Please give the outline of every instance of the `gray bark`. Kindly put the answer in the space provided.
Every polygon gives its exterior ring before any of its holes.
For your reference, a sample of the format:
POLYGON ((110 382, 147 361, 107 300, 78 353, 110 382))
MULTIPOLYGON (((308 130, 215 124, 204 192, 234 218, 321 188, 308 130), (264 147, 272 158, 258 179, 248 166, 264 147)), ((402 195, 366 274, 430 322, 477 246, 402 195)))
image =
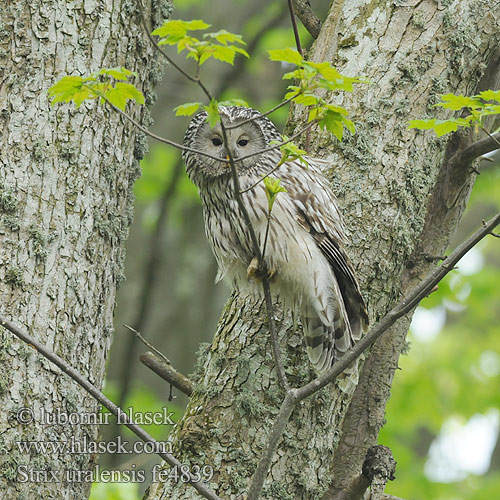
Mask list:
MULTIPOLYGON (((98 387, 102 385, 106 358, 113 330, 112 319, 117 286, 123 278, 124 243, 132 216, 132 183, 139 173, 138 160, 144 152, 145 143, 130 123, 94 102, 75 110, 74 104, 50 106, 46 89, 65 75, 84 75, 105 67, 124 66, 139 73, 139 84, 149 105, 154 98, 152 89, 160 70, 154 54, 145 37, 135 2, 83 1, 14 0, 0 3, 0 152, 0 312, 49 347, 98 387)), ((95 465, 97 455, 48 452, 21 453, 16 443, 28 441, 94 441, 98 431, 97 425, 43 425, 42 414, 90 414, 99 410, 95 401, 57 368, 3 329, 0 333, 1 380, 0 388, 0 487, 2 498, 17 499, 59 498, 86 499, 91 485, 88 475, 82 482, 66 477, 65 469, 87 472, 95 465), (23 422, 22 408, 28 408, 35 419, 31 422, 23 422)), ((154 11, 165 17, 168 13, 168 1, 160 0, 154 11)), ((139 121, 149 116, 142 111, 132 111, 139 121)))
MULTIPOLYGON (((351 2, 334 1, 310 56, 314 60, 331 60, 344 74, 366 76, 372 84, 356 88, 354 95, 331 97, 350 109, 358 130, 339 144, 323 133, 312 133, 311 143, 314 154, 331 159, 331 179, 350 229, 350 252, 370 308, 370 321, 375 322, 434 264, 425 259, 426 253, 443 252, 461 216, 475 175, 468 168, 447 163, 453 151, 471 141, 467 133, 438 139, 433 134, 407 130, 407 120, 428 115, 443 117, 448 114, 432 107, 439 93, 475 93, 482 78, 497 64, 500 29, 498 2, 475 0, 436 2, 432 0, 398 2, 358 0, 351 2)), ((186 413, 173 432, 174 448, 180 461, 197 465, 210 464, 216 471, 211 485, 221 497, 234 499, 244 495, 283 395, 277 384, 263 304, 234 294, 227 305, 211 346, 203 354, 194 391, 186 413)), ((410 319, 402 320, 374 346, 365 364, 349 411, 353 390, 347 377, 296 407, 272 464, 262 499, 320 499, 331 483, 331 496, 360 474, 367 447, 374 445, 384 418, 385 406, 410 319)), ((287 319, 282 325, 281 341, 291 384, 297 386, 312 376, 299 330, 295 333, 287 319)), ((154 485, 147 498, 190 499, 199 497, 189 485, 168 483, 154 485)), ((302 113, 294 111, 288 128, 297 129, 303 121, 302 113)))

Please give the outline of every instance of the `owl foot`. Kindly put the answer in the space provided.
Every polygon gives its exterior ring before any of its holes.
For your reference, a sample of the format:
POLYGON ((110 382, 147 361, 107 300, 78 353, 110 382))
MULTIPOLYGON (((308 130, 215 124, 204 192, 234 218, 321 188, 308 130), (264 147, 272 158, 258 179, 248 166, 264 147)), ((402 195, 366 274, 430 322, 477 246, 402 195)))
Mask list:
MULTIPOLYGON (((247 269, 247 279, 251 280, 251 278, 262 282, 263 274, 259 268, 259 266, 257 257, 254 257, 250 263, 247 269)), ((276 273, 276 270, 267 270, 267 277, 268 281, 272 281, 276 273)))

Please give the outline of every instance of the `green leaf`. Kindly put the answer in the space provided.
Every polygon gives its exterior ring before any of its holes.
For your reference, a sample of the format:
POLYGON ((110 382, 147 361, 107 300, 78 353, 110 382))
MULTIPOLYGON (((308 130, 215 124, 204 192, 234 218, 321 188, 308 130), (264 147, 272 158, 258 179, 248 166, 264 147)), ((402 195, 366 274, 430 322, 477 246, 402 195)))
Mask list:
POLYGON ((142 106, 145 102, 143 93, 137 89, 133 84, 128 83, 118 82, 115 86, 115 90, 121 94, 126 100, 133 100, 142 106))
POLYGON ((435 119, 423 120, 411 120, 408 127, 409 129, 414 128, 424 130, 433 129, 438 137, 457 130, 459 126, 469 127, 472 116, 464 119, 458 118, 460 119, 440 120, 435 119))
MULTIPOLYGON (((308 154, 305 150, 301 149, 292 141, 287 142, 289 139, 286 135, 282 135, 282 141, 287 143, 280 146, 280 150, 282 154, 282 157, 280 161, 278 166, 281 165, 287 161, 292 161, 299 160, 303 164, 307 166, 308 164, 304 157, 308 154)), ((271 145, 276 144, 280 144, 281 141, 273 140, 269 142, 271 145)))
POLYGON ((304 78, 304 72, 302 68, 300 68, 293 71, 285 73, 282 77, 282 79, 300 79, 304 78))
POLYGON ((110 76, 119 81, 128 81, 129 76, 138 76, 136 72, 133 72, 123 67, 119 68, 105 68, 101 69, 97 74, 102 75, 110 76))
POLYGON ((71 100, 75 94, 81 92, 84 82, 84 78, 77 76, 65 76, 60 80, 53 85, 48 89, 48 94, 52 99, 51 106, 59 102, 67 102, 71 100))
POLYGON ((318 123, 322 129, 326 129, 336 137, 340 141, 342 141, 343 135, 344 122, 344 118, 341 113, 328 109, 326 109, 323 114, 318 123))
POLYGON ((211 55, 215 58, 219 60, 233 65, 234 61, 235 54, 235 50, 229 46, 217 45, 212 45, 211 49, 212 53, 211 55))
POLYGON ((408 125, 408 129, 412 129, 413 128, 423 130, 434 129, 435 123, 436 123, 436 119, 424 119, 422 120, 410 120, 408 125))
POLYGON ((184 37, 188 31, 203 30, 209 28, 210 25, 201 20, 181 21, 183 20, 167 20, 158 28, 153 31, 152 35, 158 36, 170 40, 178 40, 184 37))
POLYGON ((495 90, 497 91, 491 90, 487 90, 480 93, 479 96, 483 99, 487 101, 491 100, 495 100, 500 103, 500 90, 495 90))
MULTIPOLYGON (((305 93, 299 95, 293 99, 294 102, 307 106, 311 105, 315 105, 318 103, 319 99, 318 97, 310 93, 305 93)), ((288 94, 284 97, 288 96, 290 94, 288 94)))
POLYGON ((217 32, 204 34, 204 37, 209 37, 216 40, 224 45, 227 45, 227 43, 238 43, 244 45, 246 45, 241 36, 227 31, 223 29, 217 32))
POLYGON ((220 116, 217 101, 213 98, 208 106, 203 106, 204 109, 207 113, 207 120, 211 128, 215 127, 215 126, 220 120, 220 116))
POLYGON ((275 61, 287 62, 298 66, 302 64, 303 58, 297 50, 290 48, 284 49, 276 49, 268 51, 270 60, 275 61))
POLYGON ((180 105, 175 108, 174 107, 175 115, 178 116, 189 116, 196 112, 202 105, 202 103, 198 102, 194 102, 190 103, 187 103, 180 105))
POLYGON ((345 127, 354 135, 355 133, 355 127, 354 123, 350 120, 343 116, 342 117, 342 121, 345 127))
POLYGON ((302 91, 300 87, 296 86, 288 86, 289 91, 285 96, 285 100, 293 97, 299 95, 302 91))
POLYGON ((288 192, 285 188, 280 185, 281 180, 270 176, 263 178, 263 180, 265 187, 266 196, 268 200, 268 209, 270 214, 277 197, 280 192, 288 192))
POLYGON ((434 125, 434 130, 438 138, 450 132, 453 132, 457 130, 459 125, 455 120, 446 120, 444 121, 440 120, 436 120, 435 127, 434 125))
POLYGON ((455 110, 459 110, 465 108, 475 109, 479 108, 483 106, 479 99, 475 96, 469 97, 461 95, 455 95, 450 93, 450 94, 441 95, 440 98, 445 102, 441 103, 435 104, 436 107, 442 107, 446 109, 455 110))
POLYGON ((106 100, 120 109, 124 110, 128 100, 133 100, 140 104, 144 104, 144 95, 134 85, 122 80, 127 80, 131 76, 137 76, 134 72, 122 67, 123 68, 103 68, 97 72, 85 77, 75 76, 65 76, 58 82, 49 88, 48 94, 52 99, 52 105, 58 102, 65 102, 74 101, 77 108, 87 99, 95 99, 99 97, 101 101, 106 100), (115 83, 114 84, 114 80, 119 80, 115 83))

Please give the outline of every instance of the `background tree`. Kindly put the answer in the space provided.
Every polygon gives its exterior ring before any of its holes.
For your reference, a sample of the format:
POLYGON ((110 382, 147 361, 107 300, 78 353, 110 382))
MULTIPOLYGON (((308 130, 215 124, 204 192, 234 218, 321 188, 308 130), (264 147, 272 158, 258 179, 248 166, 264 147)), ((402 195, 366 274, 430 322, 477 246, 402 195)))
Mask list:
MULTIPOLYGON (((102 385, 105 362, 113 333, 113 314, 117 284, 123 281, 124 244, 132 218, 133 182, 139 176, 138 161, 147 149, 144 139, 133 126, 116 114, 92 104, 82 106, 86 112, 75 111, 69 106, 50 108, 47 88, 65 74, 80 74, 105 67, 126 66, 136 71, 148 105, 154 101, 153 87, 160 73, 156 55, 147 44, 135 3, 77 2, 9 1, 0 5, 0 119, 2 124, 0 166, 0 294, 1 314, 26 329, 57 353, 98 387, 102 385)), ((97 425, 44 425, 40 413, 94 413, 98 408, 96 401, 32 349, 16 340, 1 328, 0 488, 2 498, 88 498, 90 482, 63 481, 64 470, 90 471, 93 467, 96 455, 21 451, 16 444, 23 441, 96 440, 97 425), (25 467, 26 476, 19 476, 20 467, 25 467)), ((168 0, 151 4, 153 15, 162 18, 169 16, 170 6, 168 0)), ((134 115, 140 120, 149 120, 148 111, 135 110, 134 115)))

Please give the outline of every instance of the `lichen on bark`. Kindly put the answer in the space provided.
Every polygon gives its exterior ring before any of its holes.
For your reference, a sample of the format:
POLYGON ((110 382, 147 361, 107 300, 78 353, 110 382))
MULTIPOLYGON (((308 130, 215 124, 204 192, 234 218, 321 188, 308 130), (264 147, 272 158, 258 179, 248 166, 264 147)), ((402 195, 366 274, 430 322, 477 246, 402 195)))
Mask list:
MULTIPOLYGON (((116 287, 122 276, 124 244, 132 214, 133 182, 139 173, 135 128, 120 117, 94 102, 75 110, 73 104, 50 107, 47 89, 64 75, 85 75, 105 67, 125 66, 138 72, 140 85, 145 93, 150 94, 161 68, 141 25, 136 2, 37 0, 31 2, 13 1, 0 3, 0 129, 0 287, 1 314, 23 328, 58 354, 99 388, 102 384, 106 357, 111 341, 116 287)), ((65 481, 65 469, 90 471, 96 458, 87 454, 23 453, 15 443, 27 441, 95 440, 98 429, 95 425, 42 425, 40 411, 84 414, 99 411, 96 401, 31 348, 12 338, 10 333, 0 328, 1 388, 0 433, 0 488, 5 498, 87 498, 91 483, 65 481), (21 481, 19 466, 26 466, 27 473, 55 471, 57 481, 21 481), (34 413, 35 421, 23 425, 15 418, 24 406, 34 413)), ((148 111, 130 111, 140 120, 148 111)), ((159 2, 163 7, 171 5, 163 0, 159 2)))

